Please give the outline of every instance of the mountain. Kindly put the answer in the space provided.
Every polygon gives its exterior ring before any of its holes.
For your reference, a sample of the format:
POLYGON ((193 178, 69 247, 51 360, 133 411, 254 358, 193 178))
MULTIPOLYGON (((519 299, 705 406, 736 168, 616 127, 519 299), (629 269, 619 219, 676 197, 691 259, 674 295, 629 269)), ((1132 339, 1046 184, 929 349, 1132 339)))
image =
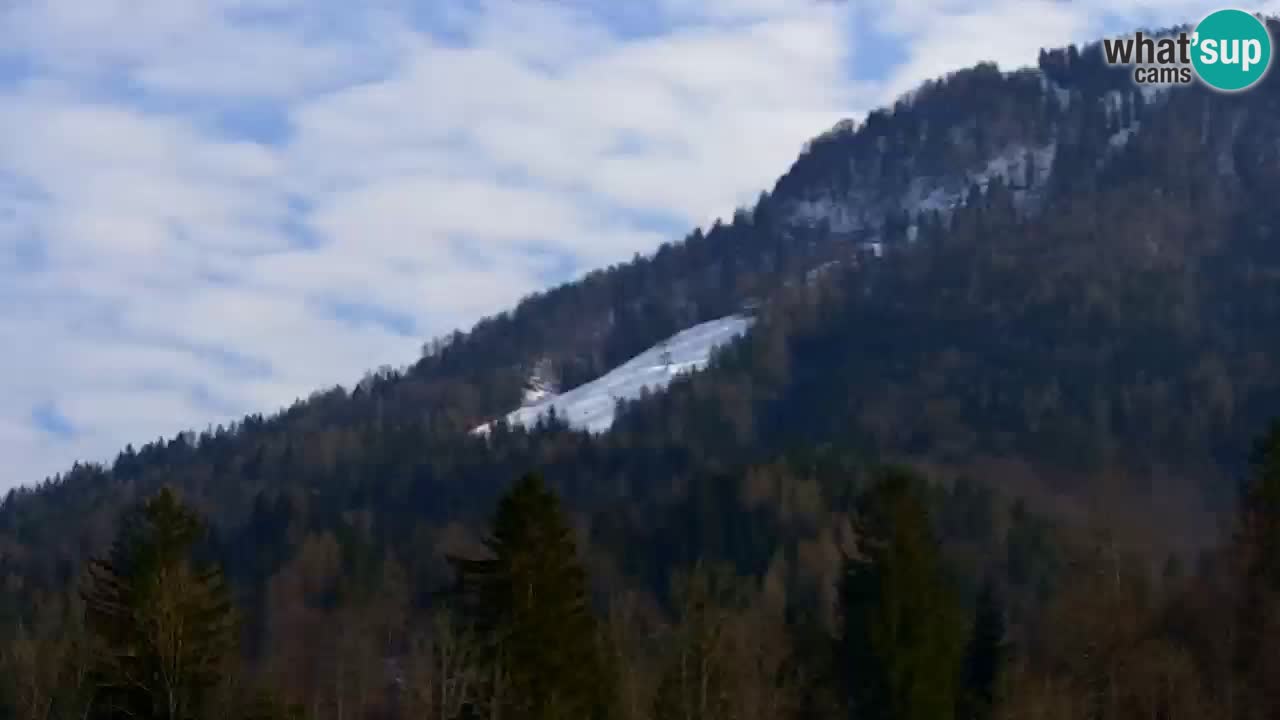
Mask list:
POLYGON ((421 606, 449 579, 445 555, 477 547, 479 526, 510 482, 532 468, 542 471, 572 510, 600 593, 633 591, 668 612, 682 571, 712 560, 780 589, 790 613, 829 629, 860 493, 883 461, 912 463, 941 481, 928 497, 937 530, 965 594, 989 576, 1008 588, 1013 619, 1024 622, 1047 603, 1063 563, 1055 535, 1088 526, 1100 506, 1128 544, 1161 555, 1211 545, 1218 517, 1236 503, 1251 443, 1280 406, 1280 212, 1271 194, 1280 184, 1280 79, 1273 73, 1248 92, 1230 95, 1193 87, 1137 88, 1124 71, 1108 68, 1097 45, 1044 52, 1038 68, 1006 73, 986 64, 928 83, 893 105, 820 134, 757 204, 650 254, 541 293, 469 330, 429 341, 411 368, 370 373, 351 389, 331 388, 277 414, 124 450, 109 468, 82 464, 36 488, 13 490, 0 507, 0 619, 13 628, 72 583, 85 560, 107 544, 123 509, 168 483, 213 521, 211 552, 225 565, 251 622, 249 653, 266 666, 309 655, 287 682, 304 694, 326 688, 324 659, 345 650, 306 651, 309 642, 374 606, 393 581, 421 606))

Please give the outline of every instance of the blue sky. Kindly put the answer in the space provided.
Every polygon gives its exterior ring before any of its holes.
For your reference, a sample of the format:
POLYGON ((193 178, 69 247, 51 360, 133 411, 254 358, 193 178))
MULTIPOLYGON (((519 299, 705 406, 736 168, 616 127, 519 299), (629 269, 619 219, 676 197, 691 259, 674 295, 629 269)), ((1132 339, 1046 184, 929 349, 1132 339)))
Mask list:
POLYGON ((322 387, 355 382, 368 369, 411 362, 424 340, 509 306, 529 292, 657 246, 748 202, 785 170, 805 140, 845 117, 856 117, 930 77, 986 59, 1010 68, 1034 62, 1036 50, 1139 26, 1194 21, 1218 5, 1194 0, 1005 0, 980 4, 947 0, 632 0, 367 0, 11 0, 0 7, 0 458, 0 487, 33 482, 80 459, 107 460, 122 446, 281 407, 322 387))

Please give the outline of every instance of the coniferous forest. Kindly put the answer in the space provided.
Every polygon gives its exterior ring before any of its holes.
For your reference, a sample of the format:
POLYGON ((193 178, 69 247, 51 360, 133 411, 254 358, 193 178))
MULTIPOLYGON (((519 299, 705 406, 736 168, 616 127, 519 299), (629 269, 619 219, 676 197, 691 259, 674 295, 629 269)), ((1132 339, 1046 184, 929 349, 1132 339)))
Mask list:
POLYGON ((1280 75, 1234 96, 1195 87, 1138 88, 1093 45, 1042 51, 1038 68, 1009 72, 984 64, 926 84, 893 105, 817 136, 775 186, 748 209, 646 255, 541 293, 467 331, 427 341, 414 364, 371 372, 353 386, 324 389, 276 414, 124 448, 111 464, 80 464, 39 484, 11 491, 0 506, 0 716, 18 718, 356 718, 706 720, 845 718, 860 720, 1258 720, 1280 717, 1280 210, 1280 75), (745 311, 756 317, 746 337, 716 352, 708 368, 620 406, 612 431, 593 436, 552 415, 529 428, 497 421, 487 435, 470 431, 517 407, 532 376, 572 389, 691 325, 745 311))

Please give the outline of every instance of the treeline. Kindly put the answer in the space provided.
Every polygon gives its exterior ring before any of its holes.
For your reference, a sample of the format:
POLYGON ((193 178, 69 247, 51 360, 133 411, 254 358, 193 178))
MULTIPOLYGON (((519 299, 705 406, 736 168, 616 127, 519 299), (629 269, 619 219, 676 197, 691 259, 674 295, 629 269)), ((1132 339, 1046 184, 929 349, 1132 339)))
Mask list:
MULTIPOLYGON (((391 515, 354 509, 331 521, 321 505, 309 508, 306 496, 285 495, 257 501, 243 530, 230 534, 213 526, 195 549, 199 558, 224 566, 239 615, 239 658, 255 680, 277 689, 316 718, 385 712, 391 678, 420 665, 440 624, 456 629, 456 616, 437 617, 453 571, 446 557, 484 557, 483 537, 461 518, 440 527, 420 520, 400 534, 391 515)), ((689 579, 704 567, 733 599, 735 612, 776 622, 774 642, 826 636, 837 627, 836 599, 845 553, 854 549, 858 500, 876 477, 857 457, 830 448, 796 453, 734 473, 658 481, 651 477, 652 495, 614 503, 596 514, 569 513, 598 617, 618 620, 617 632, 643 631, 633 637, 638 683, 653 683, 652 653, 669 641, 689 579)), ((928 506, 934 539, 946 545, 947 567, 959 598, 973 597, 985 576, 1002 585, 1010 617, 1023 618, 1047 597, 1061 561, 1053 526, 1018 503, 1007 503, 981 483, 959 478, 945 485, 919 485, 920 500, 928 506)), ((77 600, 62 591, 26 588, 32 604, 10 629, 16 647, 54 647, 14 661, 46 663, 84 624, 74 618, 77 600)), ((759 627, 734 621, 748 643, 759 627)), ((15 677, 50 677, 33 670, 15 672, 15 677)), ((84 584, 78 572, 72 575, 72 587, 84 584)), ((561 434, 562 443, 577 439, 575 434, 561 434)))
POLYGON ((829 628, 794 606, 776 574, 741 575, 725 564, 699 559, 675 577, 668 596, 655 606, 634 593, 595 593, 578 533, 555 493, 536 475, 528 475, 504 493, 481 545, 449 558, 453 581, 419 598, 390 595, 392 578, 385 577, 366 624, 333 659, 332 674, 308 693, 292 682, 288 667, 253 666, 238 642, 243 630, 220 569, 207 561, 205 525, 166 488, 130 513, 112 546, 86 567, 80 588, 51 625, 23 631, 2 655, 7 716, 18 718, 615 718, 635 720, 838 718, 913 720, 1048 718, 1253 720, 1280 714, 1275 654, 1280 629, 1280 422, 1258 444, 1239 517, 1229 540, 1190 568, 1129 556, 1100 533, 1083 543, 1040 611, 1012 622, 1006 581, 986 574, 976 595, 967 596, 939 539, 940 519, 930 511, 930 485, 922 476, 893 467, 878 471, 854 501, 831 598, 835 621, 829 628))

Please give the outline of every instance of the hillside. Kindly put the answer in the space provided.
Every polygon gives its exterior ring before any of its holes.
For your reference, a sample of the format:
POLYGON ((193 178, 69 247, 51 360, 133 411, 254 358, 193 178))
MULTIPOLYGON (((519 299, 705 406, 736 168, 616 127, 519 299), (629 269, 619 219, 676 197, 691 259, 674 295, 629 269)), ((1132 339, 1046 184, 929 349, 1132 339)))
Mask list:
MULTIPOLYGON (((554 423, 559 419, 571 427, 598 433, 610 430, 618 403, 637 400, 647 393, 660 392, 679 376, 705 369, 713 351, 743 335, 750 328, 752 320, 749 316, 733 315, 691 327, 649 348, 600 377, 560 394, 548 387, 549 381, 534 373, 525 394, 524 404, 500 419, 509 425, 533 427, 540 421, 554 423)), ((492 423, 484 423, 471 432, 485 434, 490 432, 492 423)))
POLYGON ((286 682, 304 695, 325 686, 325 652, 308 650, 321 629, 370 611, 394 571, 411 604, 424 604, 450 578, 444 555, 477 547, 480 524, 512 480, 537 468, 563 497, 583 539, 598 592, 634 591, 654 608, 668 609, 678 571, 710 559, 785 589, 789 609, 826 629, 837 624, 832 609, 859 495, 882 461, 906 461, 942 481, 928 497, 940 538, 968 599, 985 576, 1008 587, 1013 619, 1027 622, 1047 602, 1061 563, 1052 527, 1083 528, 1083 512, 1102 503, 1111 519, 1128 526, 1127 542, 1159 555, 1212 545, 1215 523, 1234 509, 1253 441, 1280 410, 1280 210, 1280 77, 1273 73, 1247 93, 1225 96, 1197 87, 1138 90, 1091 47, 1044 53, 1039 68, 1009 73, 981 65, 925 85, 893 106, 819 135, 757 205, 652 254, 537 295, 467 331, 428 342, 412 367, 371 373, 350 389, 332 388, 275 415, 125 449, 110 467, 80 465, 34 488, 12 491, 0 509, 0 616, 10 628, 72 584, 85 560, 109 543, 122 510, 168 483, 211 520, 216 532, 207 552, 220 559, 248 613, 251 657, 276 669, 307 655, 286 682), (640 392, 645 373, 663 373, 664 392, 640 392), (533 423, 551 405, 569 416, 533 423), (742 340, 712 343, 700 330, 742 340), (703 370, 671 377, 669 365, 703 370), (654 365, 669 337, 672 357, 654 365), (734 316, 753 307, 753 323, 734 316))

